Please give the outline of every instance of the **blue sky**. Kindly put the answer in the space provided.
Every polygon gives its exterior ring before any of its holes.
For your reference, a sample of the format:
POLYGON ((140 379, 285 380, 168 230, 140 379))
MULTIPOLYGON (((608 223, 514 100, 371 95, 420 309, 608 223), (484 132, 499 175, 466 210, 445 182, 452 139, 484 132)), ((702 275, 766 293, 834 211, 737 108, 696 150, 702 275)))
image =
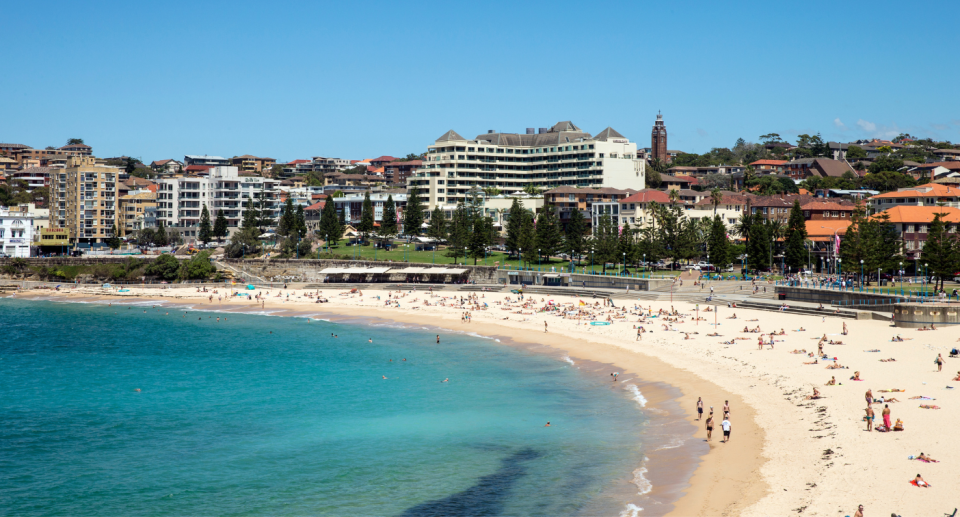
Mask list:
POLYGON ((4 2, 6 67, 0 77, 0 141, 38 146, 63 145, 68 137, 83 137, 99 156, 133 155, 148 161, 194 154, 267 156, 286 161, 320 155, 352 159, 419 152, 450 128, 469 138, 490 129, 512 133, 569 119, 593 135, 610 125, 641 146, 649 146, 650 130, 658 109, 663 112, 669 132, 669 148, 700 153, 774 131, 788 138, 819 131, 826 139, 889 138, 902 132, 960 142, 959 67, 960 32, 952 24, 960 15, 960 2, 806 2, 789 4, 762 2, 497 2, 213 2, 172 0, 164 2, 4 2))

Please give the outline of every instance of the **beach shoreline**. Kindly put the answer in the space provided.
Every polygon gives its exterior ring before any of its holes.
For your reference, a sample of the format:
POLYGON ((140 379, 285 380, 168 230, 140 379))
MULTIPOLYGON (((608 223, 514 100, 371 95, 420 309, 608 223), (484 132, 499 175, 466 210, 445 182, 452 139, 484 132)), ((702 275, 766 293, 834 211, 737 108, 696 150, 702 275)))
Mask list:
MULTIPOLYGON (((752 502, 734 482, 756 474, 763 460, 757 456, 750 457, 743 442, 731 442, 732 447, 714 452, 721 436, 718 417, 712 445, 693 452, 683 444, 703 440, 696 436, 703 422, 696 422, 696 393, 714 393, 717 400, 730 400, 733 407, 737 407, 738 433, 763 435, 753 419, 753 411, 736 395, 714 384, 671 366, 653 356, 634 351, 626 351, 604 342, 594 342, 503 325, 494 320, 474 323, 458 322, 451 313, 429 314, 408 310, 375 310, 360 316, 354 306, 339 304, 332 297, 330 304, 267 301, 262 304, 209 302, 210 293, 196 292, 194 287, 165 290, 149 289, 136 290, 126 294, 41 290, 18 295, 23 299, 108 302, 145 304, 156 301, 188 307, 192 310, 243 313, 269 312, 273 316, 308 317, 336 322, 359 318, 472 334, 495 339, 502 345, 520 347, 538 353, 567 358, 578 364, 589 364, 591 370, 583 373, 599 377, 615 370, 620 373, 619 385, 633 387, 645 401, 641 407, 653 419, 668 413, 660 407, 674 404, 688 423, 682 431, 675 425, 672 434, 683 433, 677 444, 644 442, 644 447, 651 445, 643 460, 625 479, 646 502, 641 506, 627 500, 623 515, 735 515, 752 502)), ((385 292, 370 292, 371 296, 384 296, 385 292)), ((437 292, 438 296, 452 293, 437 292)))
MULTIPOLYGON (((830 314, 808 315, 719 307, 719 313, 699 311, 692 302, 632 301, 628 308, 601 306, 599 300, 580 300, 575 296, 528 296, 524 303, 510 293, 397 291, 371 290, 358 293, 331 285, 320 290, 329 303, 317 304, 301 291, 275 289, 252 291, 269 296, 255 308, 273 311, 296 310, 314 314, 329 313, 361 314, 487 335, 507 335, 516 340, 554 347, 574 359, 591 360, 673 386, 682 391, 677 400, 690 419, 698 396, 719 413, 724 400, 730 400, 734 430, 729 444, 718 443, 723 436, 717 425, 708 453, 702 456, 686 488, 669 515, 819 515, 852 514, 861 503, 872 513, 879 511, 925 514, 949 513, 956 504, 943 494, 960 493, 960 477, 949 475, 951 465, 960 464, 960 453, 941 429, 953 429, 960 424, 958 412, 930 410, 923 405, 948 408, 960 403, 952 374, 960 364, 948 358, 943 373, 932 367, 932 359, 956 346, 957 337, 947 331, 924 332, 893 328, 887 321, 834 319, 830 314), (899 389, 899 404, 888 400, 894 419, 904 419, 903 433, 868 432, 864 426, 864 390, 899 389), (935 488, 921 490, 907 483, 919 471, 935 488), (831 360, 813 359, 820 337, 829 340, 823 349, 831 360), (908 458, 924 451, 941 463, 921 463, 908 458), (776 339, 775 346, 756 347, 759 336, 776 339), (656 317, 675 310, 682 316, 670 321, 656 317), (635 339, 638 323, 648 330, 639 342, 635 339), (921 396, 938 401, 918 404, 910 396, 921 396), (849 382, 856 369, 867 382, 849 382), (649 319, 637 323, 638 305, 649 319), (809 399, 815 387, 822 391, 819 399, 809 399), (846 370, 824 369, 842 363, 846 370), (833 375, 837 385, 824 386, 833 375), (605 322, 596 327, 586 321, 605 322), (469 312, 471 324, 462 319, 469 312), (891 339, 901 333, 904 341, 891 339)), ((253 308, 252 302, 221 301, 192 289, 132 290, 128 297, 143 296, 187 304, 253 308)), ((36 292, 33 296, 72 299, 116 294, 100 288, 80 288, 70 293, 36 292)), ((702 423, 693 421, 697 442, 706 438, 702 423)), ((231 294, 228 285, 219 294, 231 294)), ((650 398, 648 408, 659 402, 650 398)))

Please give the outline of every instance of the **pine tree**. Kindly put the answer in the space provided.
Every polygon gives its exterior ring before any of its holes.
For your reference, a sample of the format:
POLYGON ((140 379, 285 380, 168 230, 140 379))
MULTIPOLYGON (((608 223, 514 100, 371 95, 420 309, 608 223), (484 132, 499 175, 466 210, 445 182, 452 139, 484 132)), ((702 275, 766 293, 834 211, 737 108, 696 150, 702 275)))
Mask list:
POLYGON ((163 220, 159 220, 157 229, 154 233, 154 241, 155 245, 159 247, 165 247, 168 243, 167 233, 163 223, 163 220))
POLYGON ((395 204, 391 194, 389 195, 383 207, 381 225, 379 233, 384 237, 389 237, 398 233, 397 217, 395 204))
POLYGON ((245 230, 257 227, 257 223, 259 218, 252 197, 249 197, 246 202, 243 213, 241 228, 245 230))
POLYGON ((330 245, 336 244, 343 235, 343 231, 340 227, 340 223, 333 198, 328 197, 324 204, 321 213, 319 225, 317 232, 318 236, 324 239, 330 245))
POLYGON ((617 254, 616 261, 623 265, 624 270, 626 270, 626 264, 633 262, 637 247, 634 241, 634 232, 631 228, 628 222, 624 222, 622 226, 616 229, 619 233, 617 243, 617 254))
POLYGON ((770 245, 772 237, 770 236, 766 222, 761 219, 753 222, 750 228, 749 246, 747 250, 749 266, 756 270, 769 265, 770 259, 770 245))
POLYGON ((517 246, 518 244, 518 251, 524 263, 528 265, 531 263, 532 259, 536 257, 536 237, 533 214, 529 211, 521 208, 520 213, 521 223, 518 235, 517 246))
POLYGON ((307 234, 307 228, 305 219, 304 206, 298 204, 296 210, 294 221, 295 222, 294 227, 297 236, 301 238, 305 237, 307 234))
POLYGON ((607 263, 617 261, 618 237, 616 228, 612 222, 610 217, 605 214, 600 214, 598 222, 594 231, 594 260, 599 263, 603 264, 602 269, 605 273, 607 263))
POLYGON ((210 216, 207 206, 203 205, 198 231, 198 239, 205 244, 211 240, 212 240, 212 230, 210 216))
POLYGON ((293 203, 292 198, 288 197, 286 201, 281 215, 278 222, 277 229, 277 234, 286 237, 292 234, 295 229, 295 209, 293 203))
POLYGON ((483 216, 482 214, 476 214, 473 219, 472 230, 470 234, 469 252, 469 256, 474 259, 474 265, 477 264, 478 259, 485 257, 487 248, 493 241, 495 231, 492 218, 483 216))
POLYGON ((413 236, 420 235, 424 218, 424 210, 418 189, 414 186, 408 193, 406 206, 403 212, 403 231, 406 235, 413 236))
POLYGON ((516 254, 520 247, 520 237, 525 216, 524 215, 525 210, 518 199, 514 198, 507 218, 505 242, 505 247, 510 255, 516 254))
POLYGON ((573 210, 565 232, 565 251, 577 259, 579 264, 580 259, 587 249, 587 228, 586 221, 582 213, 578 210, 573 210))
POLYGON ((214 223, 213 236, 221 240, 227 237, 228 233, 228 223, 225 217, 224 213, 222 209, 218 209, 214 223))
POLYGON ((371 200, 369 190, 365 194, 361 211, 361 218, 357 230, 361 233, 363 241, 366 241, 368 234, 372 233, 375 227, 375 222, 373 205, 371 200))
POLYGON ((558 253, 562 247, 562 235, 559 221, 556 216, 555 212, 545 207, 538 216, 536 231, 536 246, 539 251, 539 255, 546 258, 546 262, 549 262, 550 258, 558 253))
POLYGON ((784 259, 787 266, 800 269, 807 261, 807 253, 804 245, 807 237, 806 226, 799 200, 795 200, 789 216, 786 236, 785 257, 784 259))
POLYGON ((467 249, 470 239, 471 228, 469 211, 462 202, 457 205, 451 220, 448 241, 447 256, 453 257, 456 263, 457 257, 466 257, 467 249))
POLYGON ((711 262, 718 268, 726 267, 731 261, 729 249, 729 241, 726 235, 726 228, 719 215, 712 219, 708 241, 708 249, 711 262))
POLYGON ((936 213, 929 227, 926 240, 923 245, 922 252, 920 260, 926 265, 927 275, 937 276, 937 281, 934 285, 934 289, 942 289, 944 278, 952 278, 960 268, 960 250, 956 238, 956 234, 949 234, 943 219, 944 213, 936 213))
POLYGON ((431 217, 427 231, 427 236, 437 241, 435 245, 447 239, 447 222, 446 222, 443 210, 438 205, 432 212, 431 217))

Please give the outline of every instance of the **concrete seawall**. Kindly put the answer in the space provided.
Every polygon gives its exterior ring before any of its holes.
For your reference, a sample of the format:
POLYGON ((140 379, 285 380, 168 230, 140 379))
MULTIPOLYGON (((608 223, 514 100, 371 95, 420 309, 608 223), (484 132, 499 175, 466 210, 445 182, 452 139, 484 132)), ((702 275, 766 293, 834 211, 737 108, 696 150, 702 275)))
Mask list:
POLYGON ((960 325, 960 304, 932 303, 900 303, 895 305, 893 314, 896 327, 913 328, 928 327, 933 326, 958 328, 954 326, 960 325))

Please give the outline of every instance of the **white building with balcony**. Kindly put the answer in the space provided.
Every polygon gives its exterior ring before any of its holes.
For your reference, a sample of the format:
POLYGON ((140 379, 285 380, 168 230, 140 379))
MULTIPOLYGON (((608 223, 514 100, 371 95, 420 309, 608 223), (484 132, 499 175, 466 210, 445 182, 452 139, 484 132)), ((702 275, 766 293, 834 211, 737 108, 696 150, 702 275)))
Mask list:
POLYGON ((640 190, 645 186, 645 163, 637 154, 637 145, 610 127, 593 137, 567 120, 535 132, 531 127, 523 134, 488 132, 468 141, 451 129, 430 145, 422 166, 415 174, 407 178, 408 189, 416 187, 428 208, 465 202, 471 188, 492 188, 509 195, 531 187, 546 190, 562 187, 603 187, 640 190))
POLYGON ((207 207, 212 225, 219 210, 223 210, 229 227, 239 227, 242 223, 247 199, 253 199, 255 206, 259 206, 262 195, 267 217, 275 221, 279 214, 279 181, 259 176, 240 175, 237 167, 229 166, 212 167, 203 175, 165 178, 158 180, 156 219, 169 228, 178 228, 184 237, 196 237, 201 217, 203 206, 207 207))
POLYGON ((34 224, 33 217, 22 212, 12 211, 0 207, 0 252, 5 256, 17 258, 27 258, 31 256, 31 246, 34 236, 34 224))

